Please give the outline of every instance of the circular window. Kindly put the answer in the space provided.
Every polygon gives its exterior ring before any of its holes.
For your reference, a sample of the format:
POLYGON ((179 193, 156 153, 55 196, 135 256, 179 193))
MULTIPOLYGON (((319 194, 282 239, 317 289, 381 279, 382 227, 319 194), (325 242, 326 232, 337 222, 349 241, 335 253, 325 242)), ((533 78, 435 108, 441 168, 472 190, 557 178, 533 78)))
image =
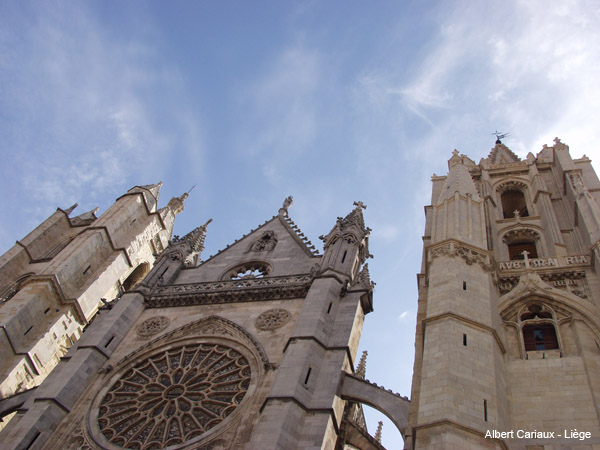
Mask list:
POLYGON ((247 393, 250 384, 251 372, 248 360, 238 351, 225 345, 212 343, 196 343, 168 349, 145 358, 121 375, 102 398, 98 412, 98 425, 103 437, 114 444, 125 448, 146 449, 157 449, 184 443, 206 432, 226 419, 238 406, 247 393))

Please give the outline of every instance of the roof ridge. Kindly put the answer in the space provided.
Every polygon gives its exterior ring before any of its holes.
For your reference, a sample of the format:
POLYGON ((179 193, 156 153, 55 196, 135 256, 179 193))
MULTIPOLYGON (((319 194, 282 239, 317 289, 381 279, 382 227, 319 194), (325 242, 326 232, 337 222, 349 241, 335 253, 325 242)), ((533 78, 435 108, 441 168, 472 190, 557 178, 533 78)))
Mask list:
POLYGON ((232 242, 228 244, 223 248, 217 251, 214 255, 210 255, 208 259, 201 261, 198 267, 209 261, 222 253, 237 243, 245 238, 279 216, 276 215, 271 218, 266 220, 266 221, 252 229, 251 230, 232 242))
POLYGON ((288 214, 283 215, 284 221, 288 226, 294 233, 302 243, 313 256, 321 256, 318 250, 315 246, 310 240, 301 230, 299 226, 290 218, 288 214))

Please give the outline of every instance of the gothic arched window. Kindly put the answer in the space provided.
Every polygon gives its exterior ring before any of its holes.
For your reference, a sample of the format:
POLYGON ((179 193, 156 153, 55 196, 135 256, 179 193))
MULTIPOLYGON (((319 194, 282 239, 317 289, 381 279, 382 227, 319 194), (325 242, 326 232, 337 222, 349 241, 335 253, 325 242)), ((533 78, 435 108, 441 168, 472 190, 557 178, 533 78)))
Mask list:
POLYGON ((528 252, 528 258, 533 259, 538 258, 537 249, 536 245, 534 241, 525 241, 521 242, 508 243, 509 260, 524 260, 523 250, 528 252))
POLYGON ((526 352, 532 351, 553 350, 559 349, 559 342, 556 329, 554 314, 550 308, 541 303, 530 303, 521 313, 519 318, 521 323, 522 336, 524 347, 526 352))
POLYGON ((501 201, 503 212, 503 216, 505 219, 517 217, 525 217, 529 216, 524 192, 514 189, 503 191, 501 197, 501 201))
POLYGON ((518 228, 510 231, 503 236, 503 242, 507 245, 509 258, 511 260, 520 260, 524 259, 523 251, 527 251, 529 259, 535 259, 539 257, 537 243, 539 240, 539 234, 535 231, 531 229, 518 228))
POLYGON ((559 348, 555 327, 552 323, 542 323, 538 324, 527 325, 523 327, 523 338, 526 352, 527 351, 548 350, 557 349, 559 348))

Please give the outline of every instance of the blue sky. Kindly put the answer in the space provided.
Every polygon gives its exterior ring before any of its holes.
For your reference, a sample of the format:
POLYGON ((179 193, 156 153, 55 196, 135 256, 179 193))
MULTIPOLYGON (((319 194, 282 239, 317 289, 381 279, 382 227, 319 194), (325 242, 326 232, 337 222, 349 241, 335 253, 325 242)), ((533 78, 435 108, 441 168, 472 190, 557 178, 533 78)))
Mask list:
MULTIPOLYGON (((79 202, 78 214, 99 206, 101 212, 131 186, 162 181, 161 205, 197 184, 176 224, 176 234, 183 234, 211 217, 205 259, 276 213, 287 194, 295 197, 289 214, 317 246, 338 217, 350 212, 354 199, 368 204, 365 217, 372 231, 370 270, 376 286, 375 312, 367 317, 361 347, 369 350, 367 377, 406 396, 410 394, 416 302, 416 273, 420 271, 423 206, 430 202, 430 176, 444 173, 454 147, 477 161, 488 154, 494 143, 493 130, 512 132, 505 143, 520 156, 538 152, 557 135, 570 146, 573 157, 590 156, 598 169, 600 133, 597 116, 600 109, 600 7, 596 1, 503 1, 342 1, 164 2, 158 1, 0 2, 0 15, 0 252, 4 251, 56 209, 79 202)), ((392 422, 385 422, 382 442, 390 449, 402 448, 392 422)), ((369 415, 369 429, 374 433, 379 416, 369 415)))

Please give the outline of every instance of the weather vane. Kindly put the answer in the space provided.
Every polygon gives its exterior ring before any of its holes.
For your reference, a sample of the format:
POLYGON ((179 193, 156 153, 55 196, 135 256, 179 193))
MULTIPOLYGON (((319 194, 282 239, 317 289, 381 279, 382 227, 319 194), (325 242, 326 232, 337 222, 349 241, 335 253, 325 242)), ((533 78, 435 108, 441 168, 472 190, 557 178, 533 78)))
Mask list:
POLYGON ((497 130, 491 134, 494 135, 497 137, 496 143, 501 143, 501 139, 503 139, 510 136, 510 132, 498 132, 497 130))

